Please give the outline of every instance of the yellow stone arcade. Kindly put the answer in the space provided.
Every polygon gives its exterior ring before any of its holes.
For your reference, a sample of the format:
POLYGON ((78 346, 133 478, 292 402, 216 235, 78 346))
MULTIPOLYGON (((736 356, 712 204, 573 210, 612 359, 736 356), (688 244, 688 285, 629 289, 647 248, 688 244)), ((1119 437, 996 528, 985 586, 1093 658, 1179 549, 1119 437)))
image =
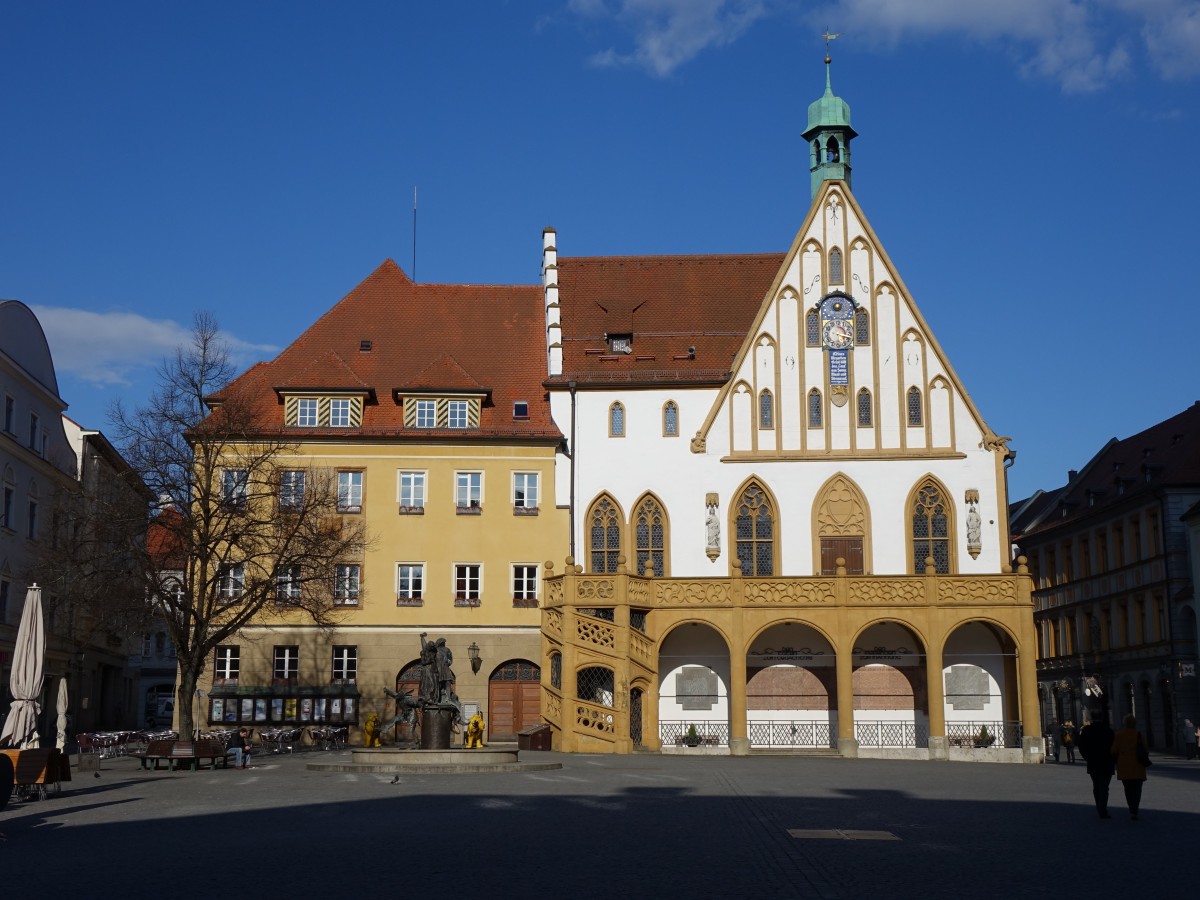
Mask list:
POLYGON ((834 576, 743 578, 735 559, 732 578, 645 578, 627 573, 623 556, 616 574, 587 574, 568 557, 565 574, 555 574, 549 561, 542 624, 542 714, 552 728, 554 748, 570 752, 630 753, 636 748, 669 752, 687 748, 690 736, 711 751, 742 755, 756 749, 822 750, 848 756, 898 756, 912 758, 980 758, 981 753, 1010 761, 1041 762, 1030 585, 1023 556, 1014 572, 968 576, 927 574, 914 576, 849 576, 842 564, 834 576), (958 676, 976 674, 981 667, 1002 695, 1003 722, 966 721, 958 707, 970 708, 975 687, 958 676), (673 678, 684 669, 715 675, 716 694, 690 697, 693 710, 675 721, 659 715, 672 707, 673 678), (970 659, 973 664, 955 672, 958 659, 970 659), (896 651, 897 636, 905 641, 904 654, 896 651), (775 673, 757 690, 762 673, 775 673))

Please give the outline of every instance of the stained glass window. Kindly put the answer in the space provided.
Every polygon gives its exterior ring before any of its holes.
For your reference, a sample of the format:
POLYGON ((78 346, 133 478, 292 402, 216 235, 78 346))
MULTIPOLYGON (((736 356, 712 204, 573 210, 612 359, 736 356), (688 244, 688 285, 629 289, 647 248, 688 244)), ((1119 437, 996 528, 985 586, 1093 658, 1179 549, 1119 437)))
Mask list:
POLYGON ((762 488, 752 483, 742 493, 735 506, 735 537, 738 557, 744 576, 769 576, 774 574, 774 524, 773 511, 770 502, 762 488))

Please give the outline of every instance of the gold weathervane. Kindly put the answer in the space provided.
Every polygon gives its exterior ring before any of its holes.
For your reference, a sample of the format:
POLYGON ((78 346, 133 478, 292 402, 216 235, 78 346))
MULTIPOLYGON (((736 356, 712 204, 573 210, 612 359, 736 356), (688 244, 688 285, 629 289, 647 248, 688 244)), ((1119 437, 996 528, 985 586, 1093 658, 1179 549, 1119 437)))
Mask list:
POLYGON ((826 44, 826 52, 825 63, 831 63, 830 49, 830 45, 832 41, 843 35, 840 33, 831 33, 827 28, 826 32, 821 36, 824 40, 826 44))

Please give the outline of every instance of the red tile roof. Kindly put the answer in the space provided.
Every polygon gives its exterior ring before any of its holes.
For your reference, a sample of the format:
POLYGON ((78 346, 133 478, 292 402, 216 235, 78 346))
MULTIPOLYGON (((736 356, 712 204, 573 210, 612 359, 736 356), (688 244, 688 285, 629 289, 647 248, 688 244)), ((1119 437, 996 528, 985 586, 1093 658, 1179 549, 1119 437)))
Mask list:
POLYGON ((545 375, 545 326, 542 289, 537 286, 414 284, 393 260, 388 259, 273 360, 253 366, 215 399, 227 399, 238 393, 248 397, 256 420, 265 427, 282 427, 284 410, 281 393, 307 389, 368 391, 361 429, 298 428, 289 430, 305 437, 338 436, 471 439, 478 437, 558 441, 562 436, 551 417, 543 383, 545 375), (490 393, 491 401, 483 406, 479 430, 403 428, 403 412, 394 392, 440 390, 450 392, 467 390, 490 393), (529 403, 529 418, 513 419, 513 402, 529 403))
POLYGON ((725 382, 731 369, 733 360, 783 263, 785 254, 750 255, 563 257, 558 260, 559 299, 563 332, 563 376, 553 381, 600 382, 725 382), (609 354, 605 334, 632 334, 632 353, 609 354))

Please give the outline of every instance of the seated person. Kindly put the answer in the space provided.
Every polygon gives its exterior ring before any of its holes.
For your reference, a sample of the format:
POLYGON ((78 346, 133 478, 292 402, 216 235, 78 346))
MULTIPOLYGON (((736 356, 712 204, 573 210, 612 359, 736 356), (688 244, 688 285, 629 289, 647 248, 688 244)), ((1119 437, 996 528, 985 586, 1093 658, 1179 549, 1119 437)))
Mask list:
POLYGON ((251 748, 248 742, 248 728, 242 727, 230 740, 225 754, 234 756, 234 767, 247 768, 254 768, 249 764, 252 756, 251 748))

